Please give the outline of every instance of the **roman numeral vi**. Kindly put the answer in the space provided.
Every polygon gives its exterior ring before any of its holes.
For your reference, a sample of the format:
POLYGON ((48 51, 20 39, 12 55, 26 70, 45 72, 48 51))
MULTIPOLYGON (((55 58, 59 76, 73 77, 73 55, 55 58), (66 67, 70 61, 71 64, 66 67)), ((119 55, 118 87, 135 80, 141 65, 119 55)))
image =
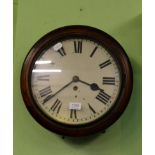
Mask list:
POLYGON ((76 119, 77 118, 77 114, 75 109, 71 109, 70 114, 70 118, 75 118, 76 119))

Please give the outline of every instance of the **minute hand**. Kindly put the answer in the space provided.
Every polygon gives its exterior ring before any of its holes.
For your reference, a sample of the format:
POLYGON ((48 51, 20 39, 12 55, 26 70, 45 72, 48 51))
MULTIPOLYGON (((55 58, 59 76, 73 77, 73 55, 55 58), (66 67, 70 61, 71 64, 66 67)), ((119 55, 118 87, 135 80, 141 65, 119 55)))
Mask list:
POLYGON ((74 82, 72 81, 70 82, 63 87, 52 95, 52 97, 53 97, 61 91, 67 87, 72 83, 74 82))
POLYGON ((43 104, 54 97, 56 95, 60 92, 67 87, 72 83, 73 83, 73 80, 64 86, 59 90, 53 94, 48 96, 44 99, 43 104))

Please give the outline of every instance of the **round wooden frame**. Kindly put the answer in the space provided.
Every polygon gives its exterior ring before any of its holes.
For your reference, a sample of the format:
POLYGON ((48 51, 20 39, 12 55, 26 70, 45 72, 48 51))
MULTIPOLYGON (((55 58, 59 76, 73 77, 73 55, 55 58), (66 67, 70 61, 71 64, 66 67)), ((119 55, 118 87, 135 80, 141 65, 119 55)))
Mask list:
POLYGON ((98 29, 92 27, 86 26, 81 26, 68 26, 60 28, 50 32, 44 36, 32 47, 24 61, 21 73, 21 90, 24 102, 28 110, 35 120, 44 127, 56 133, 63 135, 76 137, 85 136, 102 131, 103 131, 115 122, 121 115, 125 109, 129 102, 130 97, 132 92, 133 83, 133 79, 132 68, 129 59, 124 50, 118 42, 106 33, 98 29), (41 110, 37 105, 34 100, 32 94, 30 81, 32 69, 34 65, 35 61, 42 52, 52 44, 53 44, 60 40, 69 38, 86 38, 95 41, 104 46, 116 60, 121 71, 122 81, 121 90, 118 98, 115 104, 111 110, 104 116, 94 122, 83 125, 78 125, 72 126, 59 123, 51 119, 45 114, 41 110))

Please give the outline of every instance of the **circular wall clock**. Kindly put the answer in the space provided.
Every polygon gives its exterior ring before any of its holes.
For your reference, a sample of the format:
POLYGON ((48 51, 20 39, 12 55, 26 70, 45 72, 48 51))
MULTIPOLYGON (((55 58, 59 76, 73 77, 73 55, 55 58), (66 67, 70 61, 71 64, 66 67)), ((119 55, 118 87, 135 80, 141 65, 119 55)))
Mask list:
POLYGON ((132 90, 133 80, 131 64, 124 50, 118 42, 106 33, 98 29, 86 26, 67 26, 55 30, 42 37, 31 49, 24 61, 21 76, 21 90, 24 102, 28 110, 37 122, 49 130, 62 135, 77 137, 81 136, 85 136, 103 131, 115 122, 122 114, 128 104, 132 90))

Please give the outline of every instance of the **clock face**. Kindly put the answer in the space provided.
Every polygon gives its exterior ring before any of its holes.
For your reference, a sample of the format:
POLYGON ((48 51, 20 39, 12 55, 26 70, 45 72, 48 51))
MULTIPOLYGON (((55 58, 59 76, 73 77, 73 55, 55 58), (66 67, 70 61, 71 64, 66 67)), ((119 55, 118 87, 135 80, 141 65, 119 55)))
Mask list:
POLYGON ((56 121, 67 124, 72 125, 79 125, 89 123, 94 121, 105 115, 114 105, 118 97, 120 91, 121 83, 121 74, 117 63, 108 50, 107 50, 100 44, 95 42, 88 39, 73 38, 60 41, 54 44, 47 49, 44 50, 35 62, 35 64, 32 70, 31 83, 32 93, 36 103, 43 112, 50 118, 56 121))
POLYGON ((30 113, 37 122, 47 129, 56 133, 63 135, 71 136, 75 137, 84 136, 100 132, 106 129, 118 119, 124 111, 128 104, 132 90, 133 80, 131 64, 127 55, 119 43, 109 35, 98 29, 86 26, 68 26, 51 31, 36 42, 29 52, 24 61, 21 73, 21 91, 25 105, 30 113))

